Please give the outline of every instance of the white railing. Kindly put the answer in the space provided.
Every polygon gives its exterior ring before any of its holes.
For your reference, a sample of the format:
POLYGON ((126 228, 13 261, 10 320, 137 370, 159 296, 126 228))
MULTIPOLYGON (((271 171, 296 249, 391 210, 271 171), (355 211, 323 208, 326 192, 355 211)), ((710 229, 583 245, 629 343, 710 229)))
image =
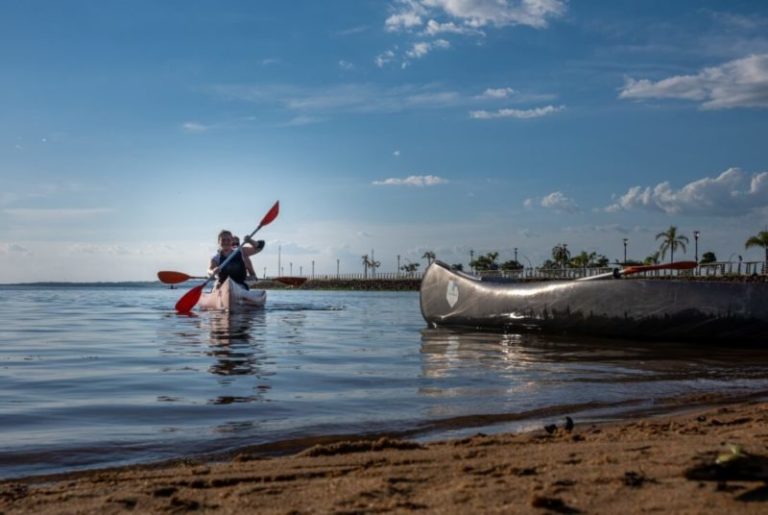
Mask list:
MULTIPOLYGON (((488 280, 496 278, 504 280, 566 279, 575 279, 613 272, 614 268, 623 268, 619 265, 609 267, 581 268, 545 268, 537 267, 512 270, 476 271, 465 271, 466 273, 478 276, 488 280)), ((693 276, 702 277, 713 277, 731 275, 749 276, 755 274, 759 275, 768 273, 768 268, 763 261, 727 261, 702 264, 693 270, 658 270, 633 274, 637 277, 693 276)), ((401 272, 378 272, 374 274, 370 272, 366 273, 319 274, 303 276, 310 280, 328 281, 365 280, 383 280, 387 281, 408 280, 420 280, 423 275, 423 271, 409 273, 401 272)))

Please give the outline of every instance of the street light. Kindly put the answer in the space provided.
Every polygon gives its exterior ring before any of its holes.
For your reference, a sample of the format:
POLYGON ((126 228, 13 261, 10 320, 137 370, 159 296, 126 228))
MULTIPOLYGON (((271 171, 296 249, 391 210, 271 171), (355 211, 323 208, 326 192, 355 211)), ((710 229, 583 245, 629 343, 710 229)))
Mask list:
POLYGON ((698 265, 698 240, 700 235, 700 231, 698 230, 694 230, 693 235, 694 233, 695 247, 695 261, 698 265))
POLYGON ((627 250, 628 238, 623 238, 624 254, 624 265, 628 264, 627 263, 627 250))
POLYGON ((516 264, 518 260, 518 248, 515 247, 514 250, 514 258, 516 264))

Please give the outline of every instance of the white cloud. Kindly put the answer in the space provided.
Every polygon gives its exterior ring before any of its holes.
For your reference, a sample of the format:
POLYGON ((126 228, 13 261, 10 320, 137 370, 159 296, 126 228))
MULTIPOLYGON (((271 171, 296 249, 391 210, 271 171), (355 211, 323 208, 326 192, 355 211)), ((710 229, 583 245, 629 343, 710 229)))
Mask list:
POLYGON ((79 208, 9 208, 2 211, 15 219, 23 221, 35 222, 44 221, 49 222, 73 220, 99 217, 114 211, 109 208, 77 209, 79 208))
POLYGON ((350 70, 354 69, 354 65, 350 62, 343 60, 339 60, 338 63, 339 68, 343 70, 350 70))
POLYGON ((375 181, 371 184, 378 186, 415 186, 417 187, 432 186, 449 183, 449 181, 440 177, 432 175, 426 175, 424 176, 410 176, 406 178, 388 178, 382 181, 375 181))
POLYGON ((716 67, 706 68, 694 75, 678 75, 654 82, 646 79, 638 80, 628 77, 619 97, 625 99, 678 99, 699 102, 703 109, 721 109, 743 107, 768 107, 768 54, 759 54, 731 61, 716 67))
POLYGON ((568 197, 560 191, 555 191, 540 199, 536 198, 528 198, 524 200, 523 205, 528 209, 539 206, 561 212, 575 213, 580 211, 578 204, 572 199, 568 197))
POLYGON ((689 183, 676 191, 667 180, 652 187, 633 186, 613 204, 607 207, 605 211, 614 212, 638 208, 670 214, 691 214, 721 216, 738 216, 750 213, 756 209, 768 207, 768 171, 748 176, 737 168, 731 168, 714 178, 707 177, 689 183))
POLYGON ((432 51, 436 49, 445 49, 450 48, 450 44, 447 40, 441 39, 430 42, 420 42, 414 43, 410 50, 406 51, 405 56, 411 59, 419 59, 425 56, 432 51))
POLYGON ((505 108, 494 111, 480 110, 470 112, 470 117, 474 119, 479 119, 484 120, 502 118, 528 119, 546 116, 563 110, 566 106, 556 106, 548 105, 548 106, 529 109, 519 109, 505 108))
POLYGON ((351 83, 322 88, 305 88, 288 85, 246 86, 237 85, 216 87, 215 92, 226 97, 259 104, 278 104, 289 110, 305 114, 323 114, 331 112, 358 113, 395 112, 416 107, 431 108, 457 105, 463 99, 457 92, 441 89, 439 84, 429 84, 422 86, 407 85, 389 88, 384 88, 371 83, 351 83))
POLYGON ((380 68, 382 68, 388 64, 394 61, 395 57, 395 52, 392 50, 386 50, 377 56, 374 60, 375 64, 380 68))
POLYGON ((67 253, 77 255, 85 254, 100 255, 129 255, 147 253, 139 251, 131 251, 127 248, 120 245, 108 244, 73 243, 65 247, 64 251, 67 253))
MULTIPOLYGON (((549 20, 563 15, 566 10, 566 0, 393 0, 391 10, 392 14, 385 20, 385 27, 388 32, 401 32, 431 37, 447 34, 459 36, 485 36, 485 32, 481 29, 488 26, 499 28, 510 26, 522 25, 541 29, 547 27, 549 20)), ((399 63, 403 69, 411 64, 409 60, 423 57, 436 48, 450 48, 448 42, 444 40, 416 42, 399 63)), ((380 68, 395 60, 394 52, 388 51, 376 57, 375 62, 380 68)))
POLYGON ((392 15, 385 20, 385 26, 388 31, 395 31, 413 28, 422 25, 422 20, 412 4, 411 9, 400 13, 392 15))
POLYGON ((441 34, 451 34, 468 35, 485 36, 484 32, 475 28, 464 26, 460 26, 453 22, 440 23, 435 20, 430 19, 427 23, 423 32, 424 35, 431 36, 435 36, 441 34))
POLYGON ((421 25, 424 17, 429 16, 431 21, 437 18, 446 18, 448 23, 454 20, 469 29, 477 29, 487 26, 503 27, 507 26, 522 25, 538 28, 545 28, 551 18, 560 17, 566 10, 566 3, 562 0, 400 0, 396 3, 402 7, 398 12, 387 19, 386 24, 388 30, 409 30, 421 25))
POLYGON ((288 121, 280 125, 282 127, 297 127, 309 125, 323 122, 325 119, 320 117, 316 117, 303 115, 299 115, 292 118, 288 121))
POLYGON ((478 98, 483 99, 504 99, 516 93, 514 89, 507 87, 502 88, 489 88, 484 91, 478 98))
POLYGON ((5 243, 0 246, 0 255, 8 255, 15 254, 26 255, 30 255, 31 253, 28 249, 19 244, 15 243, 5 243))
POLYGON ((400 157, 401 153, 401 151, 399 150, 395 150, 394 152, 393 150, 393 155, 396 157, 400 157))
POLYGON ((186 122, 182 124, 182 129, 187 132, 196 133, 203 132, 207 131, 210 127, 205 125, 198 122, 186 122))

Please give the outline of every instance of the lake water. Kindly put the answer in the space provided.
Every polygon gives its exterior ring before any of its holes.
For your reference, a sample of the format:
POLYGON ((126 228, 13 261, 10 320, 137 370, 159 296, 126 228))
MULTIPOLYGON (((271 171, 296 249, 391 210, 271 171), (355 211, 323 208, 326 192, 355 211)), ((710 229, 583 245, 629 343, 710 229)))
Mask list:
POLYGON ((527 430, 571 415, 578 423, 704 402, 721 395, 761 395, 768 390, 768 361, 763 350, 682 345, 428 330, 421 316, 417 292, 339 292, 270 290, 265 310, 238 316, 204 313, 193 316, 176 316, 172 307, 187 288, 173 289, 151 284, 98 286, 0 286, 0 477, 6 478, 223 452, 260 444, 266 452, 287 440, 338 435, 387 433, 421 439, 458 436, 480 432, 527 430))

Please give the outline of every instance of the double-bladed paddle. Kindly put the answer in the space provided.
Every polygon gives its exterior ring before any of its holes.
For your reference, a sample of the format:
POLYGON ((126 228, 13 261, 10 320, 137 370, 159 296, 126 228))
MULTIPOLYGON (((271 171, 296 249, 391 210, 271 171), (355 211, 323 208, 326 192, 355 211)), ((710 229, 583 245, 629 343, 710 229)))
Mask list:
POLYGON ((633 265, 620 270, 616 270, 613 272, 577 279, 577 281, 584 281, 605 279, 612 278, 618 278, 621 276, 657 270, 689 270, 697 267, 697 263, 694 261, 682 261, 670 263, 651 265, 633 265))
MULTIPOLYGON (((203 290, 208 283, 215 277, 211 275, 201 284, 192 288, 183 296, 179 300, 174 307, 178 313, 189 313, 199 300, 203 290)), ((279 210, 279 201, 276 202, 264 217, 254 231, 250 233, 249 238, 251 238, 264 226, 269 224, 278 216, 279 210)), ((236 255, 240 253, 242 247, 245 243, 245 237, 240 245, 219 265, 220 269, 224 268, 236 255)))
POLYGON ((167 284, 178 284, 186 281, 192 279, 207 279, 203 276, 191 276, 187 274, 181 272, 173 271, 159 271, 157 274, 158 278, 162 283, 167 284))

